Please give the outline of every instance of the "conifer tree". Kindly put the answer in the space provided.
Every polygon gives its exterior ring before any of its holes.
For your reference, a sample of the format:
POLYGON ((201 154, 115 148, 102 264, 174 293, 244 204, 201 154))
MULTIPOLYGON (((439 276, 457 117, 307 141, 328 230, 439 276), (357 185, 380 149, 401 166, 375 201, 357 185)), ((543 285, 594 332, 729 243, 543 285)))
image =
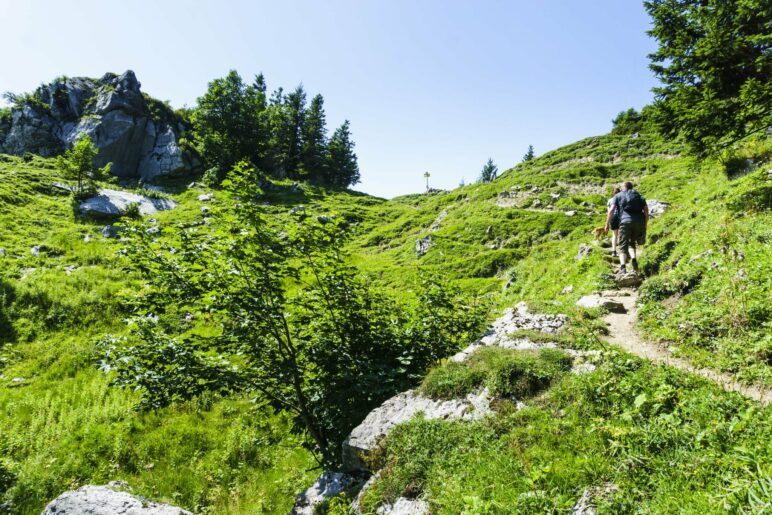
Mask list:
POLYGON ((325 180, 326 152, 326 120, 323 105, 323 99, 322 95, 316 95, 312 100, 305 116, 302 133, 301 163, 303 174, 311 180, 317 182, 322 182, 325 180))
POLYGON ((327 146, 327 170, 328 184, 341 187, 347 187, 358 183, 360 179, 360 174, 356 155, 354 152, 354 143, 351 138, 350 129, 350 124, 347 119, 333 134, 327 146))
POLYGON ((482 170, 479 178, 479 182, 486 183, 490 182, 496 179, 498 171, 497 166, 493 162, 491 158, 489 158, 482 170))
POLYGON ((525 162, 532 160, 534 157, 534 150, 532 145, 529 145, 526 154, 523 156, 522 161, 525 162))
POLYGON ((55 165, 58 170, 68 179, 77 181, 77 188, 75 191, 76 196, 84 194, 87 189, 93 189, 95 181, 102 180, 108 175, 112 163, 108 163, 105 167, 97 168, 94 164, 94 160, 97 155, 98 151, 89 136, 84 134, 77 139, 72 149, 67 150, 64 155, 56 158, 55 165))

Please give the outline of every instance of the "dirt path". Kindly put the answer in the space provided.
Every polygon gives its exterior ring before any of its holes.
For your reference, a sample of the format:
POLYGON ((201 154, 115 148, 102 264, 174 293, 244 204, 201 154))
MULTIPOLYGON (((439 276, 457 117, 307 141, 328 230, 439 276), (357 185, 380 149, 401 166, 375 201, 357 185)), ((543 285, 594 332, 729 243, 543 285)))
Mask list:
POLYGON ((687 360, 671 356, 667 351, 654 344, 641 339, 634 327, 637 313, 636 307, 637 291, 628 288, 618 290, 603 292, 602 297, 622 303, 626 309, 626 313, 609 313, 604 319, 609 326, 610 335, 603 338, 606 342, 618 345, 627 351, 649 360, 666 364, 677 368, 706 378, 722 386, 725 390, 738 392, 759 402, 763 405, 768 405, 772 400, 772 391, 760 387, 750 386, 740 383, 727 374, 722 373, 709 369, 696 367, 687 360))

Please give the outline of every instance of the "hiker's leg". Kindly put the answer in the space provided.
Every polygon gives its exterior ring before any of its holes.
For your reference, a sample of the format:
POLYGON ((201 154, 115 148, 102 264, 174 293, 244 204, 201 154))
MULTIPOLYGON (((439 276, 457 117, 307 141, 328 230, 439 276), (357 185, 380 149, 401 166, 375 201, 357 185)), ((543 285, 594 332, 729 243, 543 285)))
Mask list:
POLYGON ((630 258, 633 260, 637 259, 636 258, 636 251, 635 242, 634 242, 629 246, 629 250, 630 258))
POLYGON ((628 246, 630 241, 629 236, 629 224, 624 224, 619 227, 618 232, 618 250, 620 262, 623 267, 625 266, 627 260, 627 256, 628 246))
POLYGON ((616 229, 612 231, 611 245, 612 243, 612 252, 616 252, 617 250, 619 234, 619 229, 616 229))

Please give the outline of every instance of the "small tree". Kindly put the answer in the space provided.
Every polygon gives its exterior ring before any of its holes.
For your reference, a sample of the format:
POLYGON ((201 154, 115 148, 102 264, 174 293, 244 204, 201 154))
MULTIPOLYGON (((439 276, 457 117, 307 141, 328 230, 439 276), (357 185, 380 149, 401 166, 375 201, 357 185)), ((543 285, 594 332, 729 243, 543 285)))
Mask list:
POLYGON ((491 158, 489 158, 483 168, 480 174, 479 178, 479 182, 486 183, 490 182, 496 179, 498 171, 497 166, 493 162, 491 158))
POLYGON ((72 149, 67 150, 63 156, 58 156, 55 162, 55 166, 66 178, 77 181, 76 195, 82 195, 85 191, 95 189, 94 181, 103 180, 109 173, 112 163, 109 163, 101 168, 97 168, 94 164, 94 159, 98 152, 91 139, 88 135, 82 135, 76 141, 72 149))
POLYGON ((356 184, 360 181, 360 174, 356 155, 354 151, 354 143, 351 137, 350 128, 350 124, 347 119, 333 134, 327 146, 328 158, 327 173, 328 171, 328 183, 335 186, 346 187, 356 184))
POLYGON ((526 154, 522 157, 522 162, 526 162, 531 160, 535 157, 534 152, 533 146, 529 144, 526 154))

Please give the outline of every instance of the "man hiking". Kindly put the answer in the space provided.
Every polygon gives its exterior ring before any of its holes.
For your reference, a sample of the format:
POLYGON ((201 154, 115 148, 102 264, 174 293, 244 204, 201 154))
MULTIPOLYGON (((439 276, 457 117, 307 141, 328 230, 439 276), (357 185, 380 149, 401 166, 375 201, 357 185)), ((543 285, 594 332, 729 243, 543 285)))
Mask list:
POLYGON ((616 194, 611 200, 604 229, 608 232, 613 217, 618 213, 619 219, 619 236, 618 247, 621 266, 620 273, 627 273, 626 265, 628 252, 632 262, 632 269, 638 271, 638 265, 635 245, 644 243, 649 216, 649 210, 644 197, 634 190, 632 182, 627 181, 622 186, 622 191, 616 194))

